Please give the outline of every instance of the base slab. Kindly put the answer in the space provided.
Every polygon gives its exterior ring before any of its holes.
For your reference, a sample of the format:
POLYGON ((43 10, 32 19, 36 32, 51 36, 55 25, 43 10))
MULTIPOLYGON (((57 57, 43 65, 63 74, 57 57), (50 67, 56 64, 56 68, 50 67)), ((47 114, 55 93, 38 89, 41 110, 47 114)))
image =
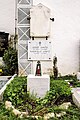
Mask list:
POLYGON ((73 95, 72 93, 72 97, 73 101, 78 108, 80 108, 80 87, 76 87, 78 88, 73 88, 72 91, 73 95))
POLYGON ((41 98, 45 96, 47 91, 51 90, 50 89, 50 79, 49 75, 36 76, 31 74, 29 76, 28 74, 27 81, 27 92, 28 90, 31 94, 35 95, 37 95, 35 96, 39 98, 40 97, 41 98))

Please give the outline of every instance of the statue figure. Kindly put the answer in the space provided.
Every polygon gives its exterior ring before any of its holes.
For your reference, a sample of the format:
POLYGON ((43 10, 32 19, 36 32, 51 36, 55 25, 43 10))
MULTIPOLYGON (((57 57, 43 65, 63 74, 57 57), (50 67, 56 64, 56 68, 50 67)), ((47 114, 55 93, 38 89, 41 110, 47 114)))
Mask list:
POLYGON ((41 66, 40 61, 37 61, 36 70, 35 76, 41 76, 41 66))

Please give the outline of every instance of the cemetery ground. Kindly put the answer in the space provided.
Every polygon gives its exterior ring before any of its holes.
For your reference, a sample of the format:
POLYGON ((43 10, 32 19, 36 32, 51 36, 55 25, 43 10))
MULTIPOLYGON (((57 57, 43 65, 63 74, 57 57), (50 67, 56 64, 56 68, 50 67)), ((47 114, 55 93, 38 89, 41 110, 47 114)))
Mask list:
POLYGON ((0 102, 0 120, 37 120, 35 119, 40 120, 80 120, 80 109, 73 103, 72 98, 71 88, 74 87, 80 87, 80 83, 77 79, 76 76, 66 75, 68 76, 60 77, 56 79, 55 81, 53 77, 50 78, 50 90, 46 95, 44 98, 35 98, 37 97, 29 94, 31 93, 27 92, 27 84, 26 86, 27 81, 27 77, 15 77, 7 87, 5 91, 4 92, 3 97, 3 101, 0 102), (9 103, 8 107, 7 105, 6 107, 6 103, 9 103), (67 80, 68 80, 68 82, 64 81, 67 80))

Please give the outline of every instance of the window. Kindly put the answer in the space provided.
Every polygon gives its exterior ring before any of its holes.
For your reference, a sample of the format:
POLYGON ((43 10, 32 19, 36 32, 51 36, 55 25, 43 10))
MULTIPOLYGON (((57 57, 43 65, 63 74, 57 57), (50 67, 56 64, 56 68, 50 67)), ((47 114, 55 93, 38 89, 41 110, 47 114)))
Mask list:
POLYGON ((8 37, 9 33, 1 32, 0 33, 0 57, 2 57, 4 53, 4 50, 8 48, 8 37))

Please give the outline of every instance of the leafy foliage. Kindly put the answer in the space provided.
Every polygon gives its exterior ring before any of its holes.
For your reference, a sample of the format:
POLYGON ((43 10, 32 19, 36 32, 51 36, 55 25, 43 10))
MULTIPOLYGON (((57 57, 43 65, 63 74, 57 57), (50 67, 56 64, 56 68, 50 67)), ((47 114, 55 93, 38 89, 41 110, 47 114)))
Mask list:
POLYGON ((14 49, 9 47, 7 51, 6 49, 4 53, 3 60, 5 65, 3 71, 4 71, 4 75, 12 75, 16 72, 14 71, 17 71, 18 64, 17 55, 17 51, 14 49))
MULTIPOLYGON (((4 93, 4 101, 6 100, 10 100, 15 107, 21 111, 25 111, 27 109, 29 113, 29 115, 40 115, 42 116, 47 113, 50 112, 58 113, 61 112, 61 110, 58 106, 60 104, 64 102, 65 101, 70 100, 68 101, 72 100, 71 97, 71 91, 69 86, 66 81, 59 79, 61 80, 53 80, 53 78, 51 78, 50 83, 51 81, 50 86, 50 91, 48 92, 47 93, 45 97, 43 98, 36 98, 36 97, 32 95, 27 92, 27 81, 26 77, 16 77, 7 87, 4 93)), ((59 118, 55 117, 56 118, 51 118, 48 120, 67 120, 69 119, 74 120, 78 120, 80 119, 79 115, 80 117, 80 110, 74 105, 72 105, 69 109, 65 111, 66 113, 67 114, 59 118)), ((1 105, 0 108, 1 108, 0 111, 0 118, 3 120, 15 120, 13 119, 18 120, 36 120, 34 117, 34 119, 32 118, 23 118, 15 117, 11 112, 6 110, 3 104, 3 108, 1 105)), ((41 119, 37 119, 40 120, 45 120, 40 118, 41 119)), ((63 111, 65 110, 62 110, 62 112, 63 111)))
POLYGON ((30 118, 32 117, 24 118, 26 117, 23 118, 18 117, 20 116, 15 116, 11 111, 6 109, 3 103, 0 103, 0 120, 37 120, 34 118, 30 118))
POLYGON ((69 110, 66 110, 66 115, 65 115, 58 119, 61 120, 80 120, 80 109, 79 109, 74 105, 72 105, 72 106, 67 109, 69 110))
POLYGON ((26 94, 27 92, 27 83, 26 85, 27 81, 26 77, 18 77, 14 78, 14 79, 7 87, 4 93, 4 100, 8 100, 12 102, 14 105, 18 106, 22 104, 26 98, 28 94, 26 94))
MULTIPOLYGON (((15 117, 12 113, 5 109, 4 104, 1 104, 0 107, 0 120, 12 120, 16 119, 16 115, 15 117)), ((18 120, 18 119, 17 118, 17 120, 18 120)))
POLYGON ((71 90, 68 84, 68 83, 63 80, 55 80, 51 79, 51 85, 50 89, 51 91, 54 90, 56 91, 56 94, 66 96, 70 96, 71 94, 71 90))
POLYGON ((76 75, 72 74, 74 75, 69 75, 71 74, 63 76, 58 77, 58 80, 74 80, 75 79, 76 81, 76 78, 77 80, 76 75))
POLYGON ((44 98, 37 98, 34 96, 28 93, 30 92, 27 92, 27 81, 26 77, 16 77, 8 86, 4 93, 4 100, 10 100, 14 106, 15 105, 17 107, 19 108, 17 109, 23 110, 25 111, 27 107, 27 109, 30 115, 40 115, 42 116, 49 111, 50 108, 55 105, 57 100, 59 99, 60 101, 60 99, 64 101, 65 97, 68 97, 68 100, 70 95, 71 95, 70 88, 67 83, 63 80, 55 80, 51 79, 51 84, 49 93, 48 91, 46 95, 44 98))

